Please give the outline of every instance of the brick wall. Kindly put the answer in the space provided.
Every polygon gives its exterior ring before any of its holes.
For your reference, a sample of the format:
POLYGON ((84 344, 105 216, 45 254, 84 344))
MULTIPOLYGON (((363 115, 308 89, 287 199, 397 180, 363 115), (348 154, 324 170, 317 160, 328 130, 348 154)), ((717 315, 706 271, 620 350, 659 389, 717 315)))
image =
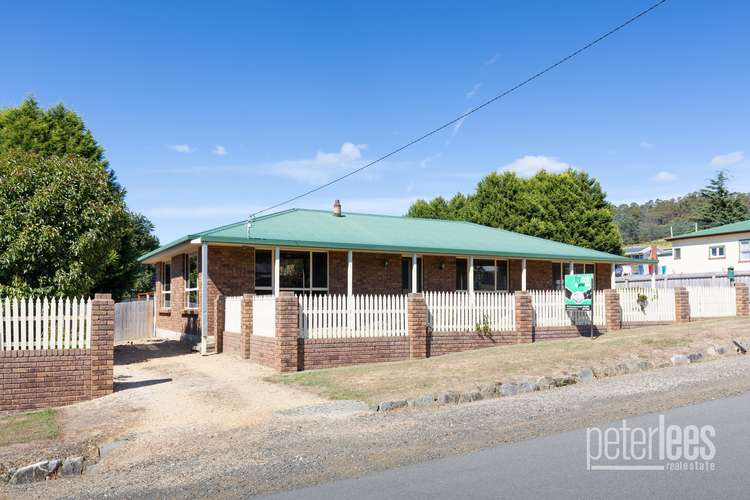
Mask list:
POLYGON ((222 338, 222 352, 223 352, 238 356, 241 356, 242 353, 241 348, 241 333, 237 332, 232 332, 224 331, 222 338))
POLYGON ((272 337, 267 337, 251 336, 249 342, 249 359, 260 364, 274 369, 278 369, 278 361, 276 339, 272 337))
POLYGON ((455 291, 456 285, 456 257, 431 256, 425 255, 422 260, 423 274, 423 284, 424 290, 435 291, 455 291))
POLYGON ((97 294, 92 302, 92 328, 91 349, 63 349, 0 351, 0 411, 24 410, 65 405, 110 394, 113 390, 114 303, 109 294, 97 294))
POLYGON ((171 308, 162 308, 162 283, 164 278, 162 275, 163 269, 162 265, 156 265, 156 290, 157 310, 156 325, 157 329, 165 330, 179 334, 197 335, 199 331, 198 313, 185 311, 185 258, 184 254, 171 257, 171 308))
POLYGON ((9 351, 0 352, 0 411, 33 409, 54 406, 60 406, 91 399, 91 356, 88 350, 71 349, 67 350, 9 351))
MULTIPOLYGON (((358 294, 401 294, 401 256, 393 254, 363 253, 354 252, 353 257, 353 293, 358 294), (384 265, 387 259, 388 266, 384 265)), ((346 257, 344 257, 344 291, 346 284, 346 257)))
POLYGON ((495 332, 490 336, 484 336, 472 331, 473 332, 432 332, 428 339, 428 353, 430 357, 442 355, 455 352, 459 352, 503 345, 517 344, 517 335, 515 331, 507 332, 495 332))
MULTIPOLYGON (((587 324, 586 326, 552 327, 535 327, 533 331, 533 338, 534 342, 549 340, 567 339, 583 337, 590 337, 590 328, 587 324)), ((597 326, 595 324, 593 331, 595 337, 606 332, 606 328, 597 326)))
MULTIPOLYGON (((329 294, 347 294, 347 252, 339 252, 331 251, 329 254, 328 270, 329 276, 329 294)), ((360 293, 358 290, 354 293, 360 293)))
POLYGON ((396 361, 409 359, 409 337, 379 337, 328 339, 299 339, 298 370, 305 370, 337 367, 365 363, 396 361))

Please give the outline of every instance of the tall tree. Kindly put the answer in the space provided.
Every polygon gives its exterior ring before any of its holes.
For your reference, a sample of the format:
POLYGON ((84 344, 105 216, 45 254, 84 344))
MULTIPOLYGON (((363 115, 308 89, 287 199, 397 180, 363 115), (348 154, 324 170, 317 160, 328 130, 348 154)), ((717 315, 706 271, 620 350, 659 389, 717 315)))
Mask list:
POLYGON ((522 178, 512 172, 490 173, 479 182, 474 193, 466 196, 459 193, 448 203, 439 197, 431 201, 419 200, 410 207, 408 216, 463 220, 613 253, 622 253, 622 240, 614 220, 613 210, 598 182, 584 172, 569 170, 558 174, 541 171, 529 178, 522 178))
MULTIPOLYGON (((92 283, 89 276, 81 282, 85 293, 100 291, 112 292, 115 298, 150 289, 152 270, 148 267, 140 265, 137 261, 138 256, 157 247, 159 242, 153 235, 153 225, 144 216, 127 210, 124 204, 125 191, 119 184, 104 155, 104 149, 98 144, 79 115, 59 104, 45 110, 39 107, 35 99, 30 97, 17 107, 0 110, 0 154, 8 161, 16 158, 31 171, 40 162, 49 158, 47 165, 65 175, 65 161, 85 160, 88 166, 86 172, 91 175, 90 167, 95 166, 102 174, 106 185, 113 196, 121 201, 125 216, 110 235, 100 236, 110 244, 111 252, 104 261, 105 269, 90 274, 96 279, 92 283), (31 157, 23 153, 35 153, 31 157), (55 158, 60 161, 50 161, 55 158)), ((21 282, 23 274, 14 277, 18 289, 42 287, 55 293, 69 293, 70 287, 61 285, 60 291, 54 291, 47 285, 38 285, 40 280, 33 279, 24 286, 21 282)), ((5 256, 0 253, 0 276, 6 276, 14 270, 4 268, 5 256)), ((66 224, 61 218, 56 221, 66 228, 66 224)), ((13 209, 19 209, 18 200, 13 209)), ((70 216, 75 218, 75 213, 71 210, 70 216)), ((37 270, 29 276, 38 275, 37 270)), ((43 266, 43 261, 34 265, 43 266)), ((56 239, 51 243, 61 243, 56 239)), ((30 197, 26 202, 33 203, 30 197)))
POLYGON ((700 191, 704 204, 700 212, 700 223, 702 228, 708 228, 740 221, 744 220, 748 218, 748 208, 738 193, 730 192, 727 186, 727 177, 725 171, 718 171, 716 176, 709 180, 709 185, 700 191))

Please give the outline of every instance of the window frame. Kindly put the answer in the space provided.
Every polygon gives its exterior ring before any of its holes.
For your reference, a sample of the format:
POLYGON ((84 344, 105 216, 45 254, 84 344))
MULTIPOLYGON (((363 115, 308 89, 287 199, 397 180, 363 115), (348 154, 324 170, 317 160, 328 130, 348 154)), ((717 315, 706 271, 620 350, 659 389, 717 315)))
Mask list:
MULTIPOLYGON (((326 250, 287 248, 279 247, 280 254, 285 252, 302 253, 307 253, 307 259, 310 272, 309 281, 309 286, 305 287, 284 287, 279 283, 278 291, 292 291, 296 293, 305 293, 309 294, 326 293, 330 290, 330 252, 326 250), (325 254, 326 258, 326 287, 314 287, 314 279, 313 258, 314 254, 325 254)), ((276 267, 275 248, 271 249, 265 248, 256 248, 254 252, 263 251, 271 251, 271 287, 265 286, 258 287, 255 282, 253 284, 257 295, 265 295, 272 294, 275 286, 276 272, 276 267)), ((257 254, 255 261, 257 266, 257 254)))
MULTIPOLYGON (((402 294, 407 294, 412 293, 412 264, 413 254, 402 254, 400 259, 401 271, 401 286, 402 294), (403 277, 403 265, 406 260, 408 260, 408 268, 406 289, 404 286, 403 277)), ((417 255, 417 266, 418 288, 417 286, 418 293, 424 292, 424 267, 423 258, 421 255, 417 255)))
POLYGON ((455 266, 456 270, 455 283, 455 290, 458 292, 465 292, 469 290, 469 282, 468 284, 469 276, 469 258, 458 257, 454 260, 456 261, 455 266), (464 288, 459 288, 458 280, 459 276, 459 267, 463 267, 464 274, 465 278, 464 288))
POLYGON ((724 244, 720 244, 722 245, 709 245, 709 260, 718 260, 725 259, 726 257, 726 249, 724 244), (722 255, 718 255, 717 251, 717 256, 713 256, 713 249, 720 250, 722 255))
POLYGON ((741 262, 750 262, 750 239, 742 239, 738 241, 739 251, 739 257, 738 261, 741 262), (743 258, 743 253, 742 246, 744 242, 747 246, 747 251, 746 253, 748 254, 747 258, 743 258))
MULTIPOLYGON (((506 293, 510 291, 509 287, 510 283, 510 263, 509 259, 478 258, 474 258, 473 261, 475 270, 478 261, 490 261, 493 263, 494 273, 494 282, 492 290, 478 290, 476 285, 477 273, 474 269, 473 276, 474 276, 473 291, 477 293, 505 292, 506 293), (498 262, 505 262, 505 288, 501 289, 498 289, 498 262)), ((468 270, 468 261, 467 263, 467 272, 468 270)))
POLYGON ((200 261, 198 252, 185 254, 184 268, 185 300, 185 309, 188 311, 197 311, 199 307, 200 297, 199 288, 200 290, 200 261), (195 262, 196 278, 195 287, 190 287, 190 261, 192 257, 195 257, 195 262), (196 298, 194 306, 191 306, 190 299, 190 294, 194 292, 196 298))
POLYGON ((275 274, 274 271, 274 250, 259 248, 254 249, 254 271, 253 282, 255 293, 260 295, 265 295, 273 293, 273 283, 275 274), (269 252, 270 254, 271 283, 269 286, 258 286, 257 281, 257 264, 258 262, 257 255, 259 251, 262 252, 269 252), (262 293, 258 294, 259 290, 262 293))
MULTIPOLYGON (((583 265, 583 274, 592 274, 593 277, 592 282, 592 289, 597 290, 596 286, 597 276, 596 268, 597 264, 596 262, 574 262, 574 274, 575 272, 575 267, 579 265, 583 265), (592 266, 594 270, 590 273, 586 273, 586 266, 592 266)), ((564 284, 565 276, 570 274, 570 262, 559 261, 561 262, 552 262, 554 266, 555 263, 560 265, 560 288, 551 288, 554 290, 564 290, 565 286, 564 284)), ((553 278, 554 280, 554 273, 553 278)))
POLYGON ((681 260, 681 247, 673 247, 673 255, 672 253, 673 260, 681 260))
POLYGON ((161 263, 161 292, 160 307, 163 309, 171 309, 171 281, 172 277, 171 266, 171 261, 166 261, 161 263), (167 277, 166 269, 169 268, 169 274, 167 277))

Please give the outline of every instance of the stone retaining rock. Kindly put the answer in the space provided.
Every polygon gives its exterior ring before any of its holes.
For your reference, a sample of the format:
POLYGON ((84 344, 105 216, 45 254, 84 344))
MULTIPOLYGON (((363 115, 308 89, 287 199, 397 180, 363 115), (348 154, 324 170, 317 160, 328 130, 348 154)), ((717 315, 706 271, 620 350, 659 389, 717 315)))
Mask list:
POLYGON ((440 404, 454 404, 459 402, 460 397, 460 393, 456 391, 448 391, 437 396, 437 402, 440 404))
POLYGON ((382 412, 395 410, 397 409, 406 407, 409 403, 405 400, 396 400, 394 401, 387 401, 379 403, 378 407, 378 411, 382 412))
POLYGON ((575 375, 576 380, 580 382, 586 382, 594 380, 594 375, 593 370, 589 367, 585 367, 578 370, 575 375))
POLYGON ((681 354, 676 354, 671 357, 671 361, 673 365, 677 366, 682 365, 686 365, 690 363, 690 359, 687 355, 681 354))
POLYGON ((508 383, 502 383, 500 389, 500 394, 505 397, 510 396, 516 395, 518 392, 518 387, 516 384, 508 383))

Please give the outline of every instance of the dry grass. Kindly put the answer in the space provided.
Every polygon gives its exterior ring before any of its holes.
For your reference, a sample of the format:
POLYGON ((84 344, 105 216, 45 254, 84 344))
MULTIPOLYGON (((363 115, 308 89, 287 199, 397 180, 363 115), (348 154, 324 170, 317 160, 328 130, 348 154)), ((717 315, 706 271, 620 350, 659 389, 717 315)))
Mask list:
POLYGON ((680 324, 645 327, 606 334, 593 341, 587 338, 553 341, 492 348, 453 354, 420 360, 362 365, 324 370, 315 370, 272 376, 268 380, 279 383, 296 385, 332 399, 360 399, 373 403, 389 399, 410 398, 428 392, 468 389, 480 384, 571 372, 581 367, 639 358, 655 361, 667 359, 676 352, 686 353, 705 349, 710 345, 727 345, 733 338, 747 338, 750 319, 733 317, 680 324))
POLYGON ((57 437, 59 433, 59 428, 57 420, 57 411, 53 409, 46 409, 44 410, 24 413, 2 417, 0 417, 0 447, 6 446, 11 444, 26 443, 41 440, 53 439, 57 437))

